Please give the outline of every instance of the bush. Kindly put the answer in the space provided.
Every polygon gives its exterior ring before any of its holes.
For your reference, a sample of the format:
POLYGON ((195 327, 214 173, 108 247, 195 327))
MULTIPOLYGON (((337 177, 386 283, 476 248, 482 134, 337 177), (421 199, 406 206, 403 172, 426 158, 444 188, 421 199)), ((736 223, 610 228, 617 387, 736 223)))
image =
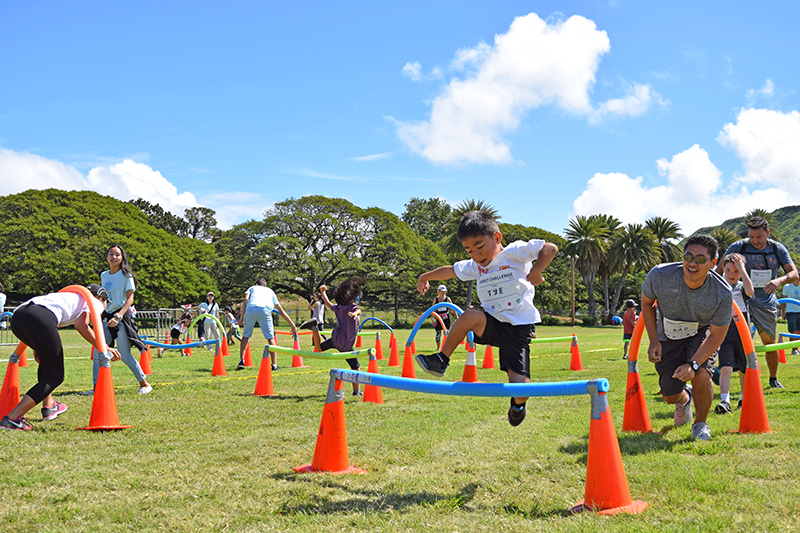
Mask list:
POLYGON ((546 316, 542 316, 542 325, 545 326, 556 326, 560 325, 561 321, 556 317, 552 316, 548 316, 544 315, 546 316))
POLYGON ((597 318, 593 317, 585 317, 583 318, 582 319, 582 325, 585 326, 592 327, 597 326, 598 321, 597 318))

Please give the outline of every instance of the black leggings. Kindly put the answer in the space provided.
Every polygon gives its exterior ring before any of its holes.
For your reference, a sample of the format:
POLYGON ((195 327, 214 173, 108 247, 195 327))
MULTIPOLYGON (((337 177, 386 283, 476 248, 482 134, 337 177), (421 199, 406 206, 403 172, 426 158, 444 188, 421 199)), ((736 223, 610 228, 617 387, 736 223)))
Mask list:
POLYGON ((39 404, 64 381, 64 353, 58 329, 57 317, 52 312, 41 305, 29 304, 15 311, 11 318, 11 327, 14 334, 24 343, 35 351, 39 362, 38 369, 38 383, 32 387, 26 394, 39 404))

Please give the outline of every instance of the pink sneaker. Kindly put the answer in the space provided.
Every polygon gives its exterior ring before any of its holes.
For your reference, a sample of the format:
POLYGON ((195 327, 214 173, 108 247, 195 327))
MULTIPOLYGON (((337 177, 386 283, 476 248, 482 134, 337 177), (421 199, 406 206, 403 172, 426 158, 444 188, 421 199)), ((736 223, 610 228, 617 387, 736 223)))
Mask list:
POLYGON ((51 407, 41 407, 42 416, 43 420, 52 420, 67 410, 67 406, 65 404, 55 401, 51 407))
POLYGON ((7 430, 31 430, 32 426, 22 417, 16 420, 11 420, 8 416, 4 416, 0 422, 0 429, 7 430))

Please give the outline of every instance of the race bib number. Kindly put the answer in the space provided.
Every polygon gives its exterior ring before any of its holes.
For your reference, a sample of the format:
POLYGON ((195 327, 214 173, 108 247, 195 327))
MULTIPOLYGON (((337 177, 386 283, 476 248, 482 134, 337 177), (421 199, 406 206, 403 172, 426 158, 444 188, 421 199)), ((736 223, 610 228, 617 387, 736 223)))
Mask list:
POLYGON ((516 275, 512 269, 506 269, 482 275, 478 280, 477 287, 478 293, 481 303, 484 308, 499 312, 514 311, 518 309, 522 302, 522 297, 516 275))
POLYGON ((671 340, 679 340, 691 337, 697 333, 698 327, 698 322, 692 322, 672 320, 665 317, 663 320, 664 332, 666 337, 671 340))
POLYGON ((752 270, 750 275, 754 288, 764 288, 772 279, 772 270, 756 270, 752 270))

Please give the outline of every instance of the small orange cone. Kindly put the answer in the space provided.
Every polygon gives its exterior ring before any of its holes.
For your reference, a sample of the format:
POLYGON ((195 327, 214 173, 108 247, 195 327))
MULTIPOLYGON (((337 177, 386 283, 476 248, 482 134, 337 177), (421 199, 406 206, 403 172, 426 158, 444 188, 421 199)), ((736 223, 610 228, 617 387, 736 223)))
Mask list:
POLYGON ((224 362, 223 357, 219 349, 216 349, 212 370, 212 376, 227 376, 224 362))
POLYGON ((294 471, 303 473, 312 472, 353 473, 363 473, 367 471, 350 466, 349 462, 344 405, 343 382, 331 377, 318 435, 312 463, 293 467, 294 471))
POLYGON ((494 369, 495 367, 493 353, 493 348, 491 345, 487 345, 486 347, 484 359, 482 367, 484 369, 494 369))
POLYGON ((248 342, 245 352, 244 359, 243 358, 244 366, 247 367, 253 367, 254 365, 252 358, 251 349, 251 344, 252 343, 248 342))
POLYGON ((153 358, 151 349, 150 345, 146 345, 146 353, 147 351, 148 358, 151 363, 153 362, 153 358))
POLYGON ((584 371, 585 369, 583 368, 579 349, 576 336, 573 334, 572 338, 571 349, 571 363, 570 370, 577 371, 584 371))
POLYGON ((105 366, 101 363, 99 370, 97 382, 95 386, 92 408, 88 427, 77 428, 83 430, 101 431, 110 430, 117 430, 133 427, 120 425, 119 420, 112 376, 110 366, 105 366))
MULTIPOLYGON (((187 356, 191 357, 193 355, 192 352, 192 348, 190 347, 185 349, 187 356)), ((186 344, 190 344, 191 343, 191 339, 190 336, 187 335, 186 340, 186 344)))
POLYGON ((413 358, 412 348, 410 345, 406 345, 405 349, 403 365, 401 377, 408 378, 416 378, 414 356, 413 358))
POLYGON ((390 356, 388 366, 391 367, 400 367, 398 349, 397 345, 397 341, 392 331, 390 339, 390 356))
MULTIPOLYGON (((292 364, 292 368, 306 368, 310 365, 304 365, 304 362, 301 356, 297 355, 293 355, 292 364)), ((295 335, 293 345, 293 350, 300 350, 299 336, 295 335)))
POLYGON ((745 379, 739 429, 739 433, 767 433, 771 432, 767 416, 763 392, 761 385, 761 377, 756 352, 743 315, 734 301, 733 309, 735 314, 733 318, 742 341, 744 350, 747 355, 747 366, 745 374, 745 379))
POLYGON ((380 335, 380 333, 376 333, 376 343, 375 347, 376 355, 376 360, 384 360, 384 358, 381 340, 380 335))
POLYGON ((355 347, 358 348, 362 348, 362 337, 359 335, 357 335, 355 347))
POLYGON ((638 320, 635 325, 628 351, 628 371, 625 406, 624 411, 622 430, 627 431, 647 433, 653 431, 638 368, 638 356, 644 331, 644 320, 638 320))
POLYGON ((416 355, 417 353, 416 345, 415 344, 415 340, 412 340, 411 349, 413 355, 416 355))
POLYGON ((25 367, 29 367, 29 365, 26 354, 27 348, 27 346, 23 344, 23 347, 20 354, 19 353, 20 357, 18 365, 20 368, 25 367))
POLYGON ((141 353, 139 362, 143 372, 146 375, 152 375, 153 373, 150 363, 150 358, 148 354, 147 349, 141 353))
MULTIPOLYGON (((369 384, 365 384, 364 389, 363 402, 369 402, 379 404, 383 404, 382 390, 381 387, 369 384)), ((370 351, 368 369, 368 373, 378 374, 377 356, 371 349, 370 351)))
POLYGON ((270 354, 266 346, 261 362, 259 372, 255 388, 254 395, 259 396, 273 396, 274 394, 270 354))
POLYGON ((622 461, 621 454, 606 393, 597 391, 597 385, 590 384, 592 399, 592 408, 588 449, 586 482, 584 498, 571 509, 572 513, 593 510, 602 515, 611 515, 623 513, 638 514, 648 507, 648 503, 641 501, 632 501, 629 486, 622 461))
POLYGON ((0 418, 7 415, 16 407, 20 400, 20 391, 19 376, 18 361, 15 353, 9 360, 2 387, 0 394, 0 418))
POLYGON ((476 352, 476 348, 473 342, 467 345, 467 357, 461 381, 467 383, 478 383, 477 375, 476 352))
POLYGON ((230 356, 229 346, 227 341, 227 337, 223 335, 222 340, 222 351, 223 357, 228 356, 230 356))

